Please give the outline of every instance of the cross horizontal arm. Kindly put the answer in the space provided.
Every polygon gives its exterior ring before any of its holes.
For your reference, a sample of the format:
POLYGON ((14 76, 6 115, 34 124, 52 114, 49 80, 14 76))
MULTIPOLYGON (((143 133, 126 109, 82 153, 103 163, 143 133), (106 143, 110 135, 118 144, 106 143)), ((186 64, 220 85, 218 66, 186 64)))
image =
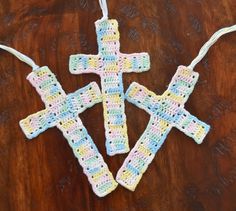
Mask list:
POLYGON ((54 127, 56 124, 56 119, 53 113, 49 112, 49 110, 47 109, 45 109, 29 116, 23 120, 22 119, 19 123, 24 133, 28 139, 32 139, 36 137, 43 132, 49 128, 54 127))
POLYGON ((175 123, 175 127, 186 134, 188 136, 194 139, 196 143, 200 144, 204 141, 203 140, 209 131, 210 130, 210 126, 205 123, 201 121, 197 118, 189 113, 188 111, 183 108, 177 115, 176 121, 175 123))
POLYGON ((124 73, 137 72, 141 72, 148 71, 150 68, 150 58, 148 54, 149 53, 143 53, 125 54, 121 53, 120 55, 121 65, 121 69, 124 73))
POLYGON ((77 74, 90 73, 94 73, 99 74, 100 64, 100 60, 98 55, 92 55, 79 54, 75 55, 71 55, 70 58, 69 65, 69 69, 72 74, 77 74))
POLYGON ((81 113, 88 108, 89 108, 98 103, 102 102, 102 98, 101 93, 99 87, 96 82, 93 82, 75 92, 68 95, 67 100, 69 108, 77 113, 81 113))
POLYGON ((155 105, 160 98, 161 100, 161 97, 150 91, 145 87, 135 82, 133 82, 130 86, 126 92, 125 96, 128 102, 135 104, 138 107, 144 110, 150 114, 152 114, 154 110, 155 106, 155 105))
POLYGON ((102 197, 108 194, 116 188, 117 184, 103 159, 102 155, 99 152, 95 144, 89 135, 86 129, 79 118, 74 118, 72 114, 71 118, 62 119, 57 126, 63 133, 63 134, 68 141, 70 145, 73 150, 74 154, 83 168, 84 173, 87 175, 88 179, 91 184, 94 191, 98 196, 102 197))

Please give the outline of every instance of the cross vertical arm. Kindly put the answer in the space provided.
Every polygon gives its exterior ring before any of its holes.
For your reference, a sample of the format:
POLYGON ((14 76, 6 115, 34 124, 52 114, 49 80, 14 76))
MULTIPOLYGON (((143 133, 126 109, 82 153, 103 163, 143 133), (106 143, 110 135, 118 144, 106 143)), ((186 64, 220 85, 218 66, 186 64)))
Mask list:
POLYGON ((62 120, 60 122, 57 126, 63 133, 64 136, 67 140, 73 151, 75 156, 78 160, 83 169, 84 173, 87 175, 88 179, 91 184, 94 191, 98 196, 102 197, 108 194, 114 190, 118 186, 114 179, 106 164, 92 139, 89 135, 86 129, 79 118, 74 118, 72 114, 71 118, 69 117, 62 120))
POLYGON ((122 166, 119 170, 116 177, 117 182, 133 192, 141 179, 143 174, 147 169, 149 165, 152 161, 155 155, 162 145, 172 127, 165 121, 152 116, 150 120, 146 129, 131 151, 128 156, 125 160, 122 166))
POLYGON ((97 55, 90 55, 82 54, 78 54, 76 55, 72 55, 70 56, 69 65, 69 69, 72 74, 78 74, 89 73, 93 73, 100 74, 99 71, 100 68, 101 70, 101 58, 97 55))
POLYGON ((122 73, 105 73, 101 76, 102 86, 103 100, 104 116, 104 120, 106 140, 106 144, 107 154, 111 156, 117 154, 125 153, 129 151, 128 137, 127 132, 125 109, 124 100, 124 93, 122 79, 122 73))
POLYGON ((170 92, 174 94, 178 97, 180 98, 181 103, 183 103, 187 102, 188 99, 191 93, 192 93, 197 82, 199 77, 199 75, 198 73, 191 70, 184 66, 179 66, 176 73, 175 74, 172 78, 172 79, 168 87, 167 92, 170 92))
POLYGON ((49 68, 45 66, 31 72, 27 77, 30 83, 34 86, 41 97, 42 101, 45 103, 46 107, 50 107, 53 105, 63 101, 66 97, 66 94, 57 80, 55 74, 53 74, 49 68))
POLYGON ((121 53, 120 55, 121 65, 121 69, 124 73, 137 72, 137 73, 147 71, 150 69, 150 58, 148 54, 149 53, 143 53, 125 54, 121 53))

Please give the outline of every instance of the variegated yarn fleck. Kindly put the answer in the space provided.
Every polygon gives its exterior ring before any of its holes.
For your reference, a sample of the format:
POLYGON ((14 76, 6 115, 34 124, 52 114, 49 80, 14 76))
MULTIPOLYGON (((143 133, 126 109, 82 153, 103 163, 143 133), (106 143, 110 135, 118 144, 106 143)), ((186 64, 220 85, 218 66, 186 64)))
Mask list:
POLYGON ((191 94, 198 79, 199 74, 183 66, 180 66, 173 78, 167 90, 162 96, 158 96, 144 87, 136 83, 132 83, 126 93, 126 99, 132 103, 148 112, 151 116, 149 123, 145 131, 129 154, 121 168, 119 170, 116 179, 123 186, 133 191, 139 182, 143 174, 146 170, 163 143, 171 129, 175 127, 186 134, 188 136, 192 138, 199 144, 201 143, 208 132, 210 128, 210 126, 199 120, 184 109, 184 104, 188 99, 190 94, 191 94))
POLYGON ((95 73, 101 77, 102 93, 104 113, 104 120, 106 136, 106 144, 107 154, 112 155, 129 152, 129 148, 127 131, 125 110, 124 101, 124 90, 122 77, 123 73, 136 72, 141 72, 149 70, 150 66, 150 61, 148 53, 142 53, 126 54, 120 53, 120 44, 119 39, 120 37, 118 29, 118 24, 116 20, 106 20, 100 20, 95 23, 96 27, 97 39, 99 51, 98 55, 88 55, 80 54, 70 56, 70 72, 74 74, 95 73))

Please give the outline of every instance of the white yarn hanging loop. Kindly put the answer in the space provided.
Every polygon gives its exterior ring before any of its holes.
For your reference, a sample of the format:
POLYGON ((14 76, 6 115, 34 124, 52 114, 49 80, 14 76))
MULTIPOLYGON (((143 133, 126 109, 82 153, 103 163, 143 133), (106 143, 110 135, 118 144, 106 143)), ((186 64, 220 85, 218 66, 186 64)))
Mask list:
POLYGON ((7 51, 15 56, 20 60, 24 62, 30 66, 31 66, 33 70, 35 70, 39 68, 39 66, 35 64, 35 62, 30 58, 16 50, 10 47, 3 45, 0 44, 0 49, 2 49, 6 51, 7 51))
POLYGON ((219 31, 215 32, 209 40, 210 41, 206 42, 200 50, 198 55, 191 63, 188 67, 188 68, 192 69, 202 60, 209 50, 212 45, 222 36, 228 33, 236 31, 236 25, 233 25, 233 26, 220 29, 219 31))
POLYGON ((102 10, 103 16, 101 20, 107 20, 108 18, 108 9, 106 0, 99 0, 99 3, 102 10))

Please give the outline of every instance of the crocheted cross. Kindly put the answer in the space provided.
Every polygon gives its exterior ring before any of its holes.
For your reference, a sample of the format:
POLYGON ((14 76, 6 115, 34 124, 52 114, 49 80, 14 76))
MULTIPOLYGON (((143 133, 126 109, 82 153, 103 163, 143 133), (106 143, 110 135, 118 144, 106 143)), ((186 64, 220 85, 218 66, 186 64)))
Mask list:
POLYGON ((137 73, 149 70, 150 66, 150 61, 148 53, 142 53, 126 54, 120 53, 120 44, 119 39, 120 37, 118 29, 118 22, 115 20, 105 20, 95 22, 98 46, 99 51, 98 55, 88 55, 80 54, 70 56, 70 72, 73 74, 94 73, 98 74, 101 78, 104 114, 104 118, 107 154, 110 155, 125 153, 129 151, 128 138, 127 133, 126 118, 124 108, 124 95, 122 75, 124 73, 137 72, 137 73))
POLYGON ((48 67, 42 67, 30 73, 27 78, 34 87, 35 87, 46 107, 47 108, 29 116, 25 119, 20 121, 20 125, 27 138, 32 139, 49 128, 56 127, 63 132, 64 137, 66 138, 73 151, 89 180, 95 193, 101 197, 106 195, 116 188, 117 184, 97 148, 80 119, 78 115, 88 108, 92 107, 95 104, 101 102, 101 94, 98 85, 94 82, 75 92, 67 95, 65 93, 55 76, 49 69, 48 67))
POLYGON ((201 144, 203 140, 210 128, 210 126, 199 120, 188 112, 184 107, 185 102, 187 101, 194 88, 199 76, 199 74, 180 65, 168 88, 162 96, 158 96, 143 86, 133 82, 126 93, 126 99, 130 102, 143 109, 151 115, 150 120, 146 129, 131 151, 117 174, 116 180, 122 185, 130 190, 134 191, 142 176, 142 175, 146 170, 157 152, 162 145, 171 129, 175 127, 196 141, 196 143, 201 144))

